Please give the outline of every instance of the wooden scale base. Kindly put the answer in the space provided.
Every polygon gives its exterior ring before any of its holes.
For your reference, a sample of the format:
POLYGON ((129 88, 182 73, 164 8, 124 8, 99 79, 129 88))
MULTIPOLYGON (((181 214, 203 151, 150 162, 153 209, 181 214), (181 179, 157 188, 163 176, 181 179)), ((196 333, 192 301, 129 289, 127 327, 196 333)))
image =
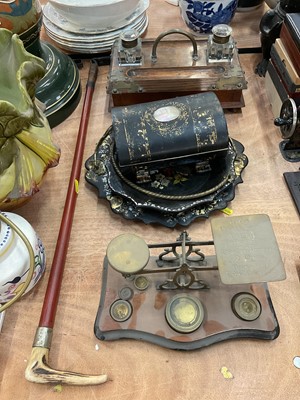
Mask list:
POLYGON ((203 242, 193 242, 184 231, 175 243, 152 245, 146 245, 141 238, 131 234, 120 235, 109 244, 104 262, 101 299, 95 323, 95 336, 101 340, 134 339, 147 341, 168 348, 182 350, 192 350, 229 339, 239 338, 274 339, 279 335, 279 327, 266 282, 244 283, 248 280, 280 280, 286 278, 276 242, 268 217, 264 215, 225 218, 214 218, 211 223, 215 241, 203 242), (207 247, 215 245, 216 255, 205 257, 199 247, 207 247), (165 250, 158 256, 147 256, 149 248, 162 248, 165 250), (226 237, 233 240, 225 253, 222 249, 226 237), (246 246, 234 243, 236 237, 241 237, 246 246), (230 252, 235 246, 235 258, 230 252), (240 265, 240 272, 236 270, 236 265, 240 265), (228 259, 232 260, 228 269, 228 259), (229 280, 234 284, 223 283, 229 280), (261 242, 262 236, 266 236, 265 240, 261 242), (269 261, 266 265, 266 256, 269 261))

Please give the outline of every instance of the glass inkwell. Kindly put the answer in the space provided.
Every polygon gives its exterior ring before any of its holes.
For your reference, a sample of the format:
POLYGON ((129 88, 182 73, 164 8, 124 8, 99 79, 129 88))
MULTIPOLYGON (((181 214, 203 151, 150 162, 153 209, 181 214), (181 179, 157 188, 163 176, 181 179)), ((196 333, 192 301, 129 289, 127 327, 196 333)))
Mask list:
POLYGON ((212 34, 208 36, 207 55, 207 63, 220 62, 231 62, 234 52, 235 44, 233 39, 231 35, 232 31, 232 28, 225 24, 220 24, 212 27, 212 34))
POLYGON ((141 40, 139 37, 139 33, 135 30, 134 29, 123 31, 120 35, 118 46, 118 57, 119 65, 132 65, 141 64, 142 58, 142 45, 141 40))

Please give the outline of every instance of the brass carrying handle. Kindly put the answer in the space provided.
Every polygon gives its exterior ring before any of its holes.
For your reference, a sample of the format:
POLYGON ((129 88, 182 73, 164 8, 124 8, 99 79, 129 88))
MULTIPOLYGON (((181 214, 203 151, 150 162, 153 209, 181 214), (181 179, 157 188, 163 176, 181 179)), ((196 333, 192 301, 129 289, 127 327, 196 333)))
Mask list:
POLYGON ((193 47, 193 51, 192 58, 194 61, 198 60, 198 56, 197 45, 195 38, 190 33, 180 29, 171 29, 171 30, 161 33, 156 39, 154 43, 152 49, 151 60, 154 64, 157 60, 157 56, 156 51, 158 44, 162 38, 168 35, 173 34, 181 34, 187 37, 191 40, 193 47))

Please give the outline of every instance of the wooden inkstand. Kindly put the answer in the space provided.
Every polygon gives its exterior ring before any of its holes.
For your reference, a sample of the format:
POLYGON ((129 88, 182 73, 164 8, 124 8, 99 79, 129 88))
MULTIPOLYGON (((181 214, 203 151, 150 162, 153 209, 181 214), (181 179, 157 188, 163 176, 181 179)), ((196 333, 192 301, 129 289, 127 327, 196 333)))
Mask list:
POLYGON ((210 36, 203 38, 196 38, 189 33, 178 29, 173 29, 162 33, 154 40, 141 40, 134 31, 127 31, 115 42, 112 48, 110 69, 108 78, 107 93, 111 95, 113 106, 121 106, 165 99, 209 91, 215 92, 221 104, 224 109, 238 109, 244 106, 242 90, 247 88, 247 83, 240 64, 234 40, 231 35, 231 28, 226 25, 217 25, 210 36), (177 40, 160 40, 169 34, 175 35, 177 40), (187 37, 178 39, 179 35, 187 37))

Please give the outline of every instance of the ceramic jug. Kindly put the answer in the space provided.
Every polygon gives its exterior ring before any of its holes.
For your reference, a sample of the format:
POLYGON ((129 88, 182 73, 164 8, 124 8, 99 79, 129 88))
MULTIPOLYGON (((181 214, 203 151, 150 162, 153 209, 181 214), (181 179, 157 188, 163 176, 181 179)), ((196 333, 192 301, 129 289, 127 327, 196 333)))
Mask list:
POLYGON ((46 262, 45 252, 41 240, 29 222, 22 217, 16 214, 8 212, 4 213, 0 213, 0 304, 6 303, 17 297, 20 291, 29 292, 36 284, 40 279, 45 270, 46 262), (27 245, 31 246, 33 252, 31 258, 27 245), (24 235, 25 241, 16 230, 16 227, 24 235), (29 282, 27 278, 30 272, 32 276, 29 282), (23 289, 26 284, 27 288, 23 289))

